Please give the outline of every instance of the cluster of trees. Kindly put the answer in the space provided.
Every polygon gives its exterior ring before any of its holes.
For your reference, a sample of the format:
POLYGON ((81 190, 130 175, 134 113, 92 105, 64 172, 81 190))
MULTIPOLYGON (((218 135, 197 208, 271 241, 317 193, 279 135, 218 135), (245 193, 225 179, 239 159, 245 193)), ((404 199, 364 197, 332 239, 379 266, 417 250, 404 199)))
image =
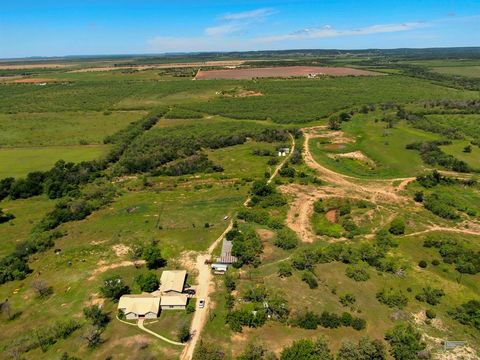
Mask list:
MULTIPOLYGON (((336 354, 332 353, 327 342, 324 338, 298 340, 283 349, 279 358, 260 343, 256 342, 247 344, 242 354, 235 358, 238 360, 325 360, 385 360, 389 358, 385 344, 380 340, 372 340, 367 337, 363 337, 357 342, 347 340, 342 343, 336 354)), ((430 354, 426 349, 426 345, 421 339, 421 334, 411 324, 399 324, 385 334, 385 340, 390 344, 390 353, 395 360, 411 360, 426 359, 430 358, 430 354)), ((225 353, 218 345, 211 343, 206 343, 202 341, 198 346, 193 357, 194 360, 221 360, 225 358, 225 353)))
POLYGON ((32 272, 28 265, 28 259, 30 255, 48 250, 49 249, 54 246, 54 240, 64 236, 64 233, 59 231, 55 231, 51 232, 33 232, 28 239, 17 244, 14 250, 8 255, 0 259, 0 284, 15 280, 23 280, 28 274, 32 272))
POLYGON ((251 193, 251 199, 249 205, 256 207, 266 208, 271 207, 280 207, 288 204, 284 196, 276 191, 276 190, 271 184, 267 184, 266 180, 259 180, 261 181, 256 181, 252 184, 251 193))
POLYGON ((250 264, 257 267, 260 263, 260 255, 263 250, 263 246, 257 234, 254 229, 249 227, 243 228, 241 233, 237 227, 235 227, 226 234, 226 239, 232 242, 232 255, 237 256, 237 263, 234 264, 235 267, 239 267, 250 264))
POLYGON ((173 161, 190 157, 189 169, 202 168, 205 164, 201 166, 192 164, 193 160, 205 162, 202 156, 194 159, 193 155, 198 155, 201 150, 206 148, 215 149, 227 147, 244 143, 249 138, 259 141, 271 142, 286 141, 289 137, 288 132, 282 129, 278 130, 269 128, 253 123, 247 125, 231 123, 220 123, 207 126, 200 124, 187 125, 161 129, 154 129, 137 138, 125 151, 114 169, 116 174, 147 172, 155 171, 173 161))
POLYGON ((450 311, 449 310, 449 315, 461 323, 473 327, 480 331, 480 301, 476 300, 471 300, 463 304, 450 311))
POLYGON ((116 195, 116 188, 109 182, 102 179, 98 181, 88 184, 77 193, 75 197, 65 197, 57 202, 53 210, 46 215, 35 228, 41 231, 48 231, 54 229, 61 224, 66 222, 82 220, 88 216, 94 211, 110 203, 116 195))
POLYGON ((362 281, 366 281, 370 279, 370 276, 366 268, 359 266, 348 266, 345 272, 346 276, 358 282, 362 281))
POLYGON ((199 119, 203 118, 203 114, 192 110, 183 108, 176 106, 169 110, 164 116, 165 119, 199 119))
POLYGON ((421 293, 417 294, 415 297, 418 301, 427 303, 434 306, 439 304, 441 300, 442 297, 445 296, 445 292, 441 289, 436 289, 429 286, 423 288, 421 293))
POLYGON ((326 311, 323 311, 320 315, 308 310, 298 314, 295 319, 291 320, 292 325, 302 328, 307 329, 317 329, 318 326, 321 326, 325 328, 337 328, 342 326, 347 327, 351 327, 356 330, 360 331, 366 327, 366 321, 361 318, 352 316, 350 313, 345 312, 340 315, 326 311))
POLYGON ((299 270, 312 269, 315 264, 320 263, 328 263, 337 261, 349 264, 354 264, 365 263, 376 268, 381 271, 385 272, 396 273, 402 269, 402 265, 399 260, 391 255, 388 255, 388 251, 393 247, 398 245, 387 231, 382 230, 377 233, 374 245, 368 242, 352 243, 339 243, 331 244, 317 248, 302 249, 292 257, 292 263, 293 267, 299 270))
POLYGON ((101 344, 103 340, 101 336, 107 325, 110 321, 110 317, 108 313, 104 312, 100 306, 96 305, 90 305, 92 306, 84 307, 83 312, 85 317, 89 323, 88 327, 82 336, 82 337, 87 343, 87 347, 94 348, 101 344))
POLYGON ((61 320, 49 325, 43 326, 37 329, 28 332, 16 339, 16 341, 7 347, 5 354, 17 354, 14 358, 23 357, 18 355, 23 354, 39 348, 42 352, 46 352, 50 347, 62 339, 66 339, 78 329, 82 326, 77 320, 70 319, 68 320, 61 320))
POLYGON ((296 248, 298 245, 298 239, 297 235, 293 231, 288 228, 283 228, 278 231, 277 234, 276 238, 274 242, 275 246, 276 246, 285 250, 290 250, 296 248))
POLYGON ((242 327, 245 326, 252 328, 255 328, 263 326, 267 320, 267 312, 263 309, 257 310, 253 310, 249 308, 245 308, 237 310, 233 310, 229 312, 226 317, 226 321, 229 325, 232 330, 236 332, 242 332, 242 327))
POLYGON ((163 166, 152 172, 153 175, 182 176, 181 175, 193 174, 201 172, 205 173, 222 172, 224 170, 222 166, 215 164, 210 160, 206 154, 201 153, 193 155, 181 160, 173 162, 163 166))
POLYGON ((475 251, 467 247, 463 244, 454 239, 440 237, 433 235, 426 237, 423 246, 429 248, 433 247, 437 248, 445 263, 450 264, 454 264, 457 271, 461 273, 472 274, 476 274, 480 272, 480 251, 475 251))
POLYGON ((406 149, 419 151, 422 159, 426 164, 433 166, 439 165, 447 169, 463 173, 473 172, 474 170, 465 162, 456 158, 452 155, 444 153, 439 146, 452 144, 450 140, 436 140, 438 141, 420 142, 412 143, 406 145, 406 149))

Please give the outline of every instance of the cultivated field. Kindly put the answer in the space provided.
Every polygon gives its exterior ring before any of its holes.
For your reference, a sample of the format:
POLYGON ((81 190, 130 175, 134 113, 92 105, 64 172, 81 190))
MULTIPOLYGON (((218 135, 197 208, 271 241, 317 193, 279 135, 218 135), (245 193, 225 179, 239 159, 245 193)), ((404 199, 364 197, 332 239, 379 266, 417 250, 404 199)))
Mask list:
POLYGON ((382 74, 370 71, 355 69, 351 68, 333 67, 305 66, 291 66, 287 67, 244 68, 240 69, 214 70, 203 71, 203 70, 198 71, 195 77, 196 80, 221 79, 232 79, 241 80, 257 78, 284 78, 297 77, 318 76, 373 76, 382 75, 382 74))

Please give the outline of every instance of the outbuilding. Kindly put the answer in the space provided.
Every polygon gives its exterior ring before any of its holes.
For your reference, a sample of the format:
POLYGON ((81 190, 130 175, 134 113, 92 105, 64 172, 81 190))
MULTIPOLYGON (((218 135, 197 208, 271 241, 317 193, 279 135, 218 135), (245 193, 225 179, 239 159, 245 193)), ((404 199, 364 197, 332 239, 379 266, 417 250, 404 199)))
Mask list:
POLYGON ((183 292, 186 280, 187 274, 186 270, 167 270, 162 273, 160 281, 161 283, 160 287, 160 291, 161 295, 171 295, 180 294, 183 292))

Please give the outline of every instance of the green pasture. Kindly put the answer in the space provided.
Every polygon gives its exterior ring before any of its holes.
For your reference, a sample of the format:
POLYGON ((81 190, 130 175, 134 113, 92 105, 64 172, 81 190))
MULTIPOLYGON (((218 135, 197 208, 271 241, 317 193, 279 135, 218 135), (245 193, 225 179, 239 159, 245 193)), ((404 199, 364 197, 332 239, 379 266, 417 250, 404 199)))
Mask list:
POLYGON ((0 150, 0 178, 11 177, 21 177, 32 171, 44 171, 49 169, 60 159, 71 162, 78 162, 97 159, 104 155, 108 152, 109 145, 75 145, 73 146, 56 146, 34 147, 6 148, 0 150))
POLYGON ((36 146, 101 144, 106 136, 114 133, 125 127, 130 123, 139 119, 146 114, 142 111, 116 112, 92 112, 80 111, 78 112, 62 112, 30 113, 0 114, 0 147, 21 147, 36 146))
POLYGON ((386 123, 379 121, 375 121, 377 114, 356 115, 353 120, 343 124, 342 128, 346 135, 355 141, 338 146, 327 143, 325 139, 312 139, 310 148, 316 160, 322 164, 336 171, 349 175, 366 178, 389 178, 414 176, 424 171, 426 167, 417 152, 408 150, 404 147, 410 143, 420 141, 428 141, 438 139, 438 135, 415 129, 402 122, 398 124, 392 129, 386 129, 386 123), (350 153, 354 151, 361 151, 376 164, 373 168, 362 161, 348 158, 330 158, 328 154, 350 153))
POLYGON ((432 69, 435 73, 436 72, 443 74, 469 77, 480 78, 480 65, 475 65, 477 66, 454 66, 436 67, 432 69))
POLYGON ((442 150, 446 153, 452 155, 458 159, 464 161, 472 167, 476 169, 480 169, 480 147, 475 145, 471 145, 470 141, 464 140, 459 141, 454 141, 451 145, 441 146, 442 150), (465 147, 471 146, 471 153, 464 152, 465 147))

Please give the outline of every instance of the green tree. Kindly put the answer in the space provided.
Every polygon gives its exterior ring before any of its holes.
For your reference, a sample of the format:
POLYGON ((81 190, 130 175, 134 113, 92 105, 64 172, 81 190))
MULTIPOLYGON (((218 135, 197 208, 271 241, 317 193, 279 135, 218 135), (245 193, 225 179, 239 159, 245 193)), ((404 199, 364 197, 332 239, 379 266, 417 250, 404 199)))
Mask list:
POLYGON ((183 322, 180 326, 178 330, 177 337, 180 342, 184 343, 190 340, 191 336, 189 327, 187 323, 185 322, 183 322))
POLYGON ((390 352, 395 360, 418 360, 418 354, 427 347, 421 340, 421 333, 416 330, 411 324, 398 324, 391 330, 386 333, 385 338, 390 343, 390 352))
POLYGON ((92 323, 92 325, 103 328, 107 325, 110 320, 110 319, 107 313, 103 312, 101 308, 97 305, 96 304, 83 309, 84 316, 92 323))
POLYGON ((124 282, 122 278, 118 275, 114 275, 105 279, 100 289, 101 294, 105 297, 117 302, 122 295, 130 293, 130 289, 124 282))
POLYGON ((293 274, 293 270, 291 265, 284 261, 278 264, 278 269, 277 274, 278 272, 279 277, 288 277, 292 275, 293 274))
POLYGON ((356 343, 349 341, 342 343, 342 344, 337 354, 337 360, 387 360, 387 355, 385 345, 381 341, 377 340, 371 340, 367 337, 363 337, 356 343))
POLYGON ((334 131, 342 129, 341 128, 341 123, 337 116, 331 116, 328 121, 328 127, 330 130, 334 130, 334 131))
POLYGON ((333 360, 333 357, 331 353, 325 340, 321 339, 317 339, 315 342, 309 339, 303 339, 301 340, 295 341, 292 345, 282 350, 280 360, 298 360, 300 359, 305 360, 333 360))
POLYGON ((147 292, 152 292, 158 290, 160 284, 157 275, 153 272, 149 272, 147 273, 138 275, 135 279, 136 282, 139 286, 142 291, 147 292))
POLYGON ((394 235, 401 235, 405 233, 405 224, 402 218, 395 218, 391 223, 389 228, 389 232, 394 235))
POLYGON ((252 342, 247 344, 244 351, 241 355, 237 357, 237 360, 273 360, 277 359, 275 355, 271 352, 266 349, 264 345, 257 343, 252 342))
POLYGON ((166 261, 162 256, 161 251, 155 243, 151 243, 144 248, 142 256, 143 260, 145 260, 147 265, 148 269, 156 269, 162 267, 166 265, 166 261))
POLYGON ((212 343, 208 343, 201 340, 196 349, 193 356, 193 360, 224 360, 226 355, 224 351, 217 345, 212 343))

